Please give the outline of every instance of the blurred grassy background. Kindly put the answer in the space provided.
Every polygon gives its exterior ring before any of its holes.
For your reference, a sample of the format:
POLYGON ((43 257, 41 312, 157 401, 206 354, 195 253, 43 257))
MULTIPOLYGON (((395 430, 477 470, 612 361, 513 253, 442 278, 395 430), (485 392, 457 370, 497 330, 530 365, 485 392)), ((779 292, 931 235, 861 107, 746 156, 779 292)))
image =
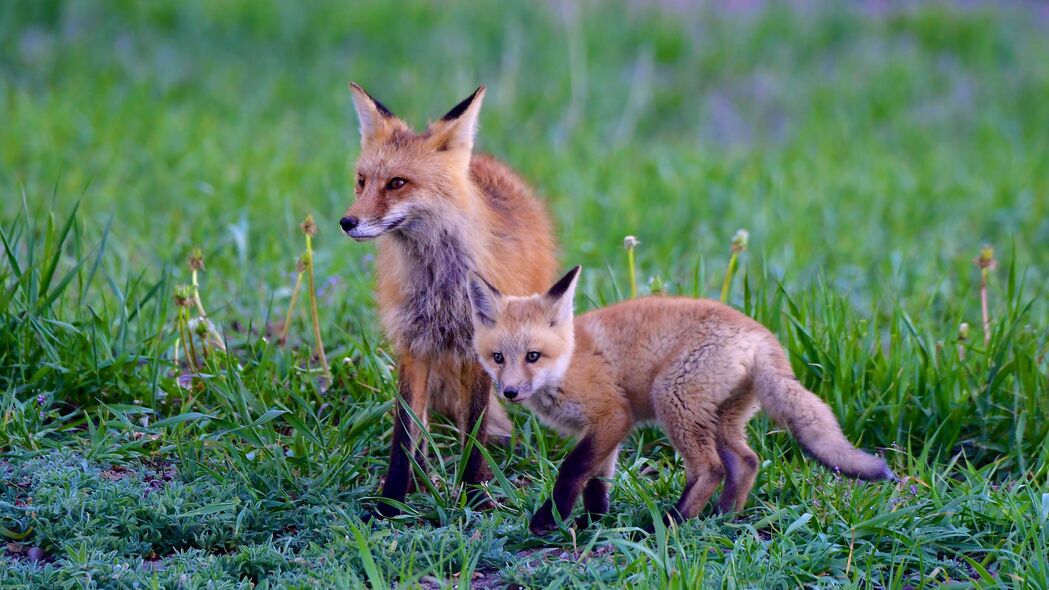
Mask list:
POLYGON ((352 194, 349 178, 358 143, 346 83, 356 79, 403 117, 421 127, 483 82, 490 87, 479 147, 511 162, 548 197, 560 227, 565 262, 598 267, 617 259, 621 237, 638 234, 642 266, 672 281, 684 281, 700 255, 722 266, 730 236, 740 226, 751 230, 754 254, 794 284, 809 284, 820 271, 839 289, 865 301, 888 289, 919 306, 933 296, 964 297, 972 287, 968 261, 985 240, 1006 252, 1015 239, 1018 261, 1039 285, 1049 256, 1049 71, 1038 57, 1049 53, 1044 11, 1031 7, 886 9, 877 3, 832 7, 778 5, 731 11, 661 9, 660 3, 511 3, 494 12, 466 3, 343 4, 266 2, 45 2, 4 5, 0 20, 0 89, 6 121, 0 129, 0 187, 6 216, 17 210, 23 190, 33 211, 46 210, 53 192, 64 205, 83 195, 83 213, 98 225, 113 214, 115 235, 140 263, 162 264, 181 260, 193 244, 207 248, 210 264, 235 286, 244 274, 266 274, 297 249, 296 223, 310 211, 321 221, 320 264, 357 282, 366 249, 340 238, 334 225, 352 194))
MULTIPOLYGON (((1046 537, 1049 424, 1047 351, 1049 250, 1049 13, 1040 4, 738 3, 693 7, 670 1, 500 3, 498 9, 471 2, 46 1, 0 3, 0 217, 9 248, 0 267, 0 475, 11 483, 0 496, 0 524, 59 559, 53 569, 29 567, 19 554, 0 554, 19 583, 55 586, 127 565, 138 583, 152 580, 150 551, 168 568, 161 580, 288 580, 350 585, 385 576, 411 585, 481 569, 500 579, 542 585, 690 583, 734 577, 764 587, 836 582, 896 587, 928 581, 1047 583, 1046 537), (354 79, 417 128, 442 114, 481 83, 489 86, 478 145, 512 164, 544 194, 557 222, 564 266, 584 264, 584 309, 627 293, 622 237, 636 234, 643 293, 660 284, 673 293, 717 296, 735 230, 748 228, 751 242, 731 302, 777 331, 803 381, 831 403, 853 441, 883 451, 908 483, 896 489, 851 487, 802 460, 786 436, 755 420, 753 439, 766 464, 740 524, 704 519, 676 536, 633 545, 624 529, 602 528, 583 541, 619 556, 531 563, 537 545, 522 524, 549 485, 562 443, 517 412, 520 440, 512 452, 492 451, 511 480, 492 483, 503 508, 482 517, 457 505, 455 460, 434 467, 439 493, 412 497, 424 520, 371 530, 355 517, 378 483, 388 442, 391 375, 372 310, 372 246, 352 243, 336 227, 352 195, 352 166, 360 142, 346 83, 354 79), (309 330, 299 317, 286 353, 247 330, 283 316, 302 239, 297 224, 311 213, 321 227, 315 242, 322 321, 337 384, 324 396, 302 367, 309 364, 309 330), (185 394, 172 361, 172 287, 190 280, 185 260, 194 246, 206 252, 201 294, 234 352, 185 394), (975 257, 984 243, 993 244, 1002 263, 991 275, 992 343, 983 344, 975 257), (67 241, 58 237, 79 200, 67 241), (112 479, 113 465, 134 473, 112 479)), ((659 435, 644 429, 624 453, 612 524, 633 528, 680 491, 680 478, 645 478, 638 473, 681 474, 678 462, 659 435)))

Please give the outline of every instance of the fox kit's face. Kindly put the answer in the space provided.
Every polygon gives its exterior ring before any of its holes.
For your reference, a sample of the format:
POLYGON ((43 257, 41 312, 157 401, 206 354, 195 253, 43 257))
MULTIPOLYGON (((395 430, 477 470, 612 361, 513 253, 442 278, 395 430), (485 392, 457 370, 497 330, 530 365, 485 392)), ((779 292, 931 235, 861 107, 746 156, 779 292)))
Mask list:
POLYGON ((357 85, 351 84, 354 104, 360 120, 362 139, 362 149, 356 165, 355 200, 339 223, 347 235, 359 241, 369 240, 395 230, 410 230, 413 224, 453 205, 463 192, 459 188, 466 182, 477 118, 484 95, 483 86, 422 133, 416 133, 357 85))
POLYGON ((511 402, 524 402, 538 391, 559 386, 568 368, 573 351, 574 339, 572 303, 579 267, 575 267, 545 294, 522 297, 504 297, 493 287, 477 277, 472 279, 469 291, 474 321, 474 346, 482 365, 493 379, 500 394, 511 402))

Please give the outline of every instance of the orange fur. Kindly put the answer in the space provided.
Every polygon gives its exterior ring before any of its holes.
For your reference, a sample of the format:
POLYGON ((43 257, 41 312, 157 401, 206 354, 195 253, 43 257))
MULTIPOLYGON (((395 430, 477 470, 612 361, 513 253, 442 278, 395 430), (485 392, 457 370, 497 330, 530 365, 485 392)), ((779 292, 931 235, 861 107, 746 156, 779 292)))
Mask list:
POLYGON ((502 393, 532 410, 545 422, 566 434, 577 435, 581 443, 566 459, 554 488, 553 507, 549 501, 533 518, 532 529, 539 534, 553 525, 552 508, 566 517, 585 485, 584 503, 588 513, 608 506, 589 486, 612 471, 618 446, 638 422, 655 421, 661 424, 686 466, 686 488, 673 516, 691 519, 703 509, 721 481, 725 481, 718 508, 725 513, 744 506, 757 474, 758 456, 748 447, 745 426, 760 406, 795 435, 806 451, 827 466, 857 478, 874 480, 894 477, 883 460, 853 447, 846 439, 828 406, 796 380, 781 346, 767 329, 738 311, 715 301, 683 298, 651 297, 626 301, 573 318, 571 304, 578 275, 578 266, 545 295, 509 297, 475 279, 469 292, 474 311, 475 344, 479 357, 502 393))
MULTIPOLYGON (((453 418, 463 434, 471 432, 478 421, 482 422, 481 434, 509 435, 510 421, 499 403, 488 403, 492 395, 488 377, 477 363, 472 347, 472 328, 466 291, 469 272, 481 272, 507 293, 526 294, 542 288, 552 280, 556 265, 553 229, 544 207, 527 184, 507 166, 490 156, 473 154, 473 141, 485 89, 481 88, 421 133, 416 133, 355 84, 350 87, 361 124, 363 146, 357 164, 356 198, 341 221, 346 234, 360 241, 377 238, 377 299, 382 325, 398 356, 401 398, 424 423, 431 409, 453 418), (520 261, 515 266, 501 264, 510 258, 520 261)), ((390 471, 383 491, 385 496, 402 501, 405 489, 403 455, 417 451, 418 430, 413 421, 397 416, 390 471)), ((479 455, 471 458, 464 480, 470 484, 487 478, 486 466, 479 455)))

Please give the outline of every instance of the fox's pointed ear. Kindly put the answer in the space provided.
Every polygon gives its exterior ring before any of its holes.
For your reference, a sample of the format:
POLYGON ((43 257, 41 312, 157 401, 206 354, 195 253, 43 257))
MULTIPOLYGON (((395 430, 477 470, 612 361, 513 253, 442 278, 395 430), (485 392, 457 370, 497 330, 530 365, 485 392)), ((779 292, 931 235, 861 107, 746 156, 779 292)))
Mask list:
POLYGON ((471 273, 469 283, 468 294, 472 309, 474 324, 490 327, 495 325, 500 307, 502 295, 497 289, 476 273, 471 273))
POLYGON ((372 142, 380 141, 387 138, 396 125, 402 124, 390 110, 380 102, 372 97, 360 86, 352 81, 349 86, 353 102, 360 124, 360 129, 363 147, 372 142))
POLYGON ((577 266, 572 269, 548 290, 545 296, 553 311, 553 316, 551 320, 551 326, 564 322, 571 322, 573 317, 573 301, 579 275, 581 271, 581 266, 577 266))
POLYGON ((431 124, 429 131, 431 139, 429 141, 436 151, 462 150, 468 153, 472 151, 478 123, 478 118, 486 91, 486 87, 482 85, 476 89, 474 93, 455 106, 439 120, 431 124))

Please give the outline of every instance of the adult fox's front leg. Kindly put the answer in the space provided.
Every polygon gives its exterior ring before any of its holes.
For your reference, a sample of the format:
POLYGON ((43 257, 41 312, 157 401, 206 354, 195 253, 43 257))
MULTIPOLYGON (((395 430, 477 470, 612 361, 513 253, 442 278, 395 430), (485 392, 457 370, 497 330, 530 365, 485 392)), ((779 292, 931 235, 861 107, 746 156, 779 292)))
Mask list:
POLYGON ((491 471, 481 452, 481 447, 487 444, 488 435, 487 418, 491 388, 491 379, 478 363, 472 363, 464 370, 464 391, 468 397, 466 421, 462 426, 463 440, 473 432, 474 442, 471 448, 463 474, 463 481, 468 487, 468 498, 472 504, 491 505, 486 501, 484 491, 475 485, 491 479, 491 471))
MULTIPOLYGON (((411 482, 412 472, 411 458, 415 453, 420 439, 420 430, 412 414, 422 423, 425 421, 429 407, 429 395, 428 382, 431 364, 405 353, 399 356, 399 369, 398 392, 394 407, 394 427, 387 474, 382 493, 383 497, 403 504, 411 482)), ((397 516, 400 512, 399 508, 381 501, 377 508, 378 515, 385 517, 397 516)))

